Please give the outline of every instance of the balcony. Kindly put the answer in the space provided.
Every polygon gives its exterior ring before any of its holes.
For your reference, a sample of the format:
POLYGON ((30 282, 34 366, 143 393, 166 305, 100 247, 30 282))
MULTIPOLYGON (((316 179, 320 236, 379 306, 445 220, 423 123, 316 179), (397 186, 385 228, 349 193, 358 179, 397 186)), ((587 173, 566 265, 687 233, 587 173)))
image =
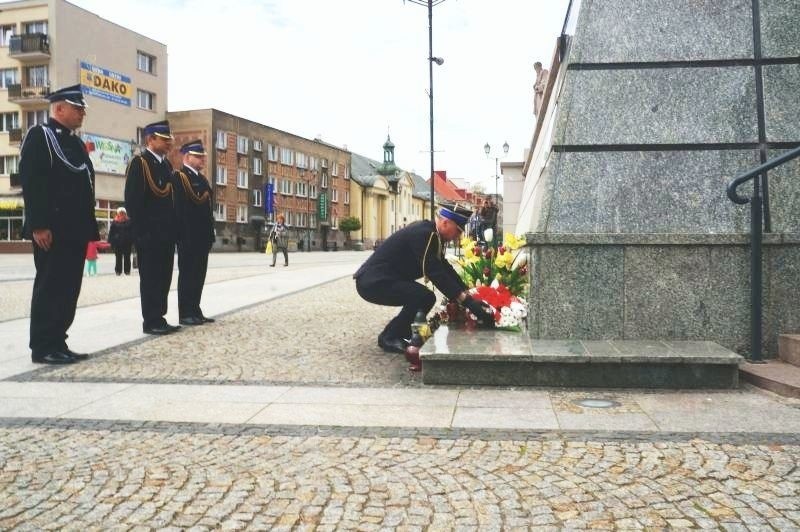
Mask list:
POLYGON ((49 39, 48 35, 40 33, 35 33, 31 34, 17 35, 11 37, 9 43, 9 56, 23 62, 48 60, 50 57, 49 39))
POLYGON ((18 172, 14 172, 10 174, 10 188, 21 188, 22 186, 20 174, 18 172))
POLYGON ((40 105, 49 103, 47 97, 49 94, 49 85, 39 86, 25 86, 18 84, 8 85, 8 100, 23 106, 27 106, 40 105))
POLYGON ((17 145, 21 144, 23 135, 23 130, 20 128, 16 128, 8 130, 8 141, 10 145, 17 145))

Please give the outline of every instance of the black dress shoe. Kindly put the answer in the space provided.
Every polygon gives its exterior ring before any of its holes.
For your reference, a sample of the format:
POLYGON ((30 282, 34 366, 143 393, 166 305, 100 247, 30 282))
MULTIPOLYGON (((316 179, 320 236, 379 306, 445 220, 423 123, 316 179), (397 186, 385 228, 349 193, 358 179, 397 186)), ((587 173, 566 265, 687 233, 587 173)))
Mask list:
POLYGON ((190 326, 203 325, 204 321, 202 318, 194 316, 188 316, 190 317, 181 318, 179 321, 180 324, 190 326))
POLYGON ((77 361, 67 353, 59 350, 39 355, 32 355, 32 362, 46 364, 71 364, 77 361))
POLYGON ((77 361, 85 360, 89 358, 89 354, 83 353, 77 353, 65 346, 61 350, 61 352, 63 352, 67 354, 73 358, 77 361))
POLYGON ((384 351, 401 354, 405 354, 406 348, 408 344, 404 340, 397 338, 392 338, 378 337, 378 344, 384 351))
POLYGON ((170 334, 175 331, 172 327, 167 324, 163 324, 165 325, 161 325, 154 327, 143 327, 143 332, 147 334, 156 335, 165 335, 170 334))
POLYGON ((214 318, 204 317, 206 316, 201 316, 201 319, 206 323, 214 323, 216 320, 214 318))

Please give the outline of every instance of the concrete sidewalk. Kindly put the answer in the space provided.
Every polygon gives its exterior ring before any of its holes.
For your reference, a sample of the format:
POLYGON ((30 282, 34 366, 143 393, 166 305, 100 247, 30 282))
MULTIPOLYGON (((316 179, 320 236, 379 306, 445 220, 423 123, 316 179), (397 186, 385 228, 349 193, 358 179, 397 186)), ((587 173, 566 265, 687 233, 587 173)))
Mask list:
MULTIPOLYGON (((350 427, 420 427, 436 429, 494 429, 564 431, 568 430, 645 432, 653 434, 715 432, 794 434, 800 432, 800 404, 750 388, 725 392, 649 392, 625 390, 473 389, 462 387, 419 387, 403 388, 366 385, 353 387, 334 379, 326 386, 299 383, 231 385, 217 377, 218 385, 200 382, 176 383, 120 378, 104 382, 81 382, 81 377, 70 377, 70 382, 42 382, 54 368, 31 364, 27 344, 28 319, 0 322, 0 379, 0 418, 46 418, 211 423, 253 425, 320 425, 350 427), (592 408, 580 402, 586 399, 609 400, 607 408, 592 408)), ((292 294, 301 299, 314 296, 303 290, 349 276, 366 257, 365 253, 292 254, 292 268, 259 269, 265 265, 263 255, 211 256, 216 268, 253 264, 255 275, 208 284, 204 290, 203 305, 207 316, 222 316, 212 334, 222 343, 230 331, 225 314, 292 294)), ((153 340, 142 333, 138 298, 82 307, 70 332, 72 349, 94 353, 104 352, 97 361, 127 344, 153 340)), ((171 337, 172 345, 192 345, 189 329, 171 337)), ((177 322, 175 291, 170 294, 170 321, 177 322)), ((327 320, 322 315, 309 318, 327 320)))

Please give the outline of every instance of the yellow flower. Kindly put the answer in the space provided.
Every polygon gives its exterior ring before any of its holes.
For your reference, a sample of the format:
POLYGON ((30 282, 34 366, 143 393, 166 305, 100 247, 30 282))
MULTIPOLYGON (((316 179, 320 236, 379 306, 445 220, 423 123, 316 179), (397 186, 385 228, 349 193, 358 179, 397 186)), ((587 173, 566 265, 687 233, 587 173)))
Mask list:
POLYGON ((512 264, 513 260, 513 256, 510 251, 505 251, 507 252, 498 255, 495 261, 495 265, 499 268, 510 268, 512 264))
POLYGON ((525 245, 525 237, 517 237, 510 233, 505 233, 504 238, 504 246, 511 249, 511 250, 515 250, 525 245))

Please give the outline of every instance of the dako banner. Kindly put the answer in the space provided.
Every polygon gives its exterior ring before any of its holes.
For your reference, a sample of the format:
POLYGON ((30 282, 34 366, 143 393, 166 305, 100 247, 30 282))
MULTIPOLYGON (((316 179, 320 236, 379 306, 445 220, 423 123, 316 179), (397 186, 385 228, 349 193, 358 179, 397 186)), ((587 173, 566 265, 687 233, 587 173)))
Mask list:
POLYGON ((80 75, 81 85, 84 93, 90 95, 116 103, 123 105, 130 106, 131 102, 132 87, 130 78, 124 75, 81 61, 80 64, 80 75))

